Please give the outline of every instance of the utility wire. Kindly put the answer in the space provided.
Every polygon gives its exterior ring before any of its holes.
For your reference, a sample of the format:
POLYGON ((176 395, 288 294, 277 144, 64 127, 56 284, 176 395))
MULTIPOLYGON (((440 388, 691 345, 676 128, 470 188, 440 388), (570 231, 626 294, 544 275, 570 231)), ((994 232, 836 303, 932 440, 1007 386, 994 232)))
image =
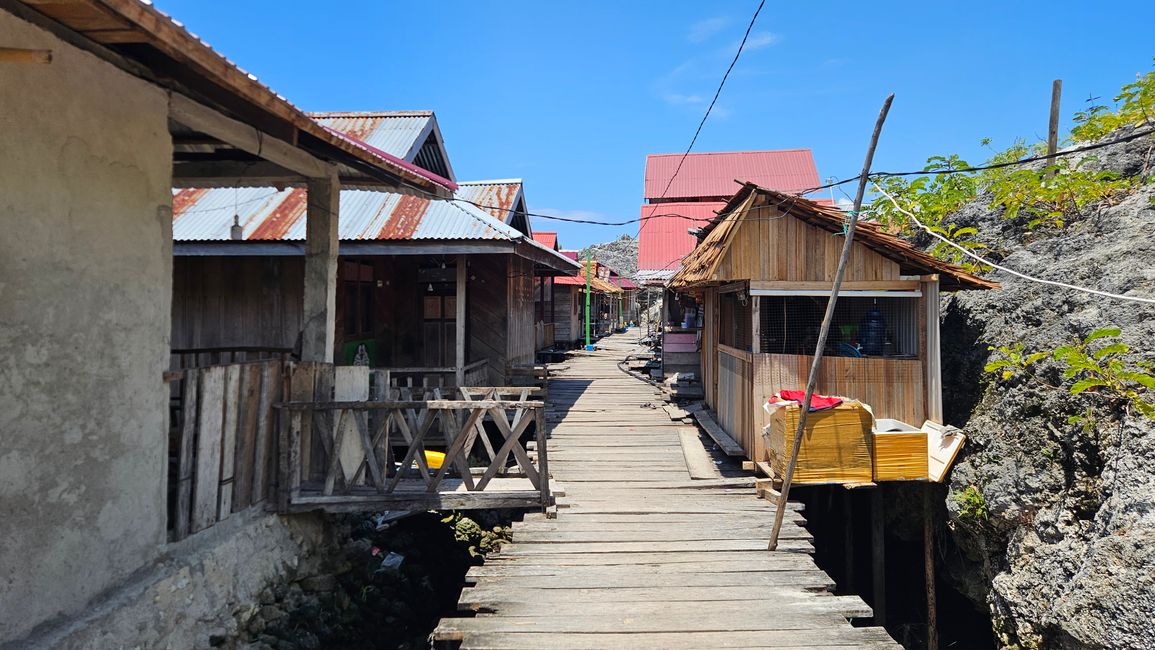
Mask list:
MULTIPOLYGON (((748 25, 744 35, 734 56, 722 78, 706 111, 699 123, 690 143, 686 150, 682 155, 659 200, 665 199, 673 183, 677 177, 686 159, 692 150, 723 89, 724 85, 739 59, 754 25, 766 1, 761 0, 748 25)), ((639 233, 645 228, 646 223, 642 222, 639 233)))
POLYGON ((896 209, 910 218, 914 224, 935 238, 941 241, 983 264, 1026 280, 1047 285, 1060 287, 1105 297, 1128 301, 1150 304, 1155 304, 1155 299, 1130 296, 1106 292, 1076 285, 1033 277, 990 261, 966 249, 936 232, 921 222, 914 213, 900 206, 892 195, 887 192, 874 182, 875 189, 890 202, 896 209))

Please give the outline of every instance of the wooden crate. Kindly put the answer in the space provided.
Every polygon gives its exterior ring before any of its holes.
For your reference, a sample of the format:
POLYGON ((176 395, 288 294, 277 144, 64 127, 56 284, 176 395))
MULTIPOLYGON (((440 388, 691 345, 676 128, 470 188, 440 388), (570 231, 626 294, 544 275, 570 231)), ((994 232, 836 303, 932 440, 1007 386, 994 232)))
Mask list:
POLYGON ((928 454, 927 433, 923 431, 905 431, 901 432, 873 432, 874 466, 874 481, 911 480, 926 480, 928 476, 928 454))
MULTIPOLYGON (((871 415, 857 403, 845 403, 833 409, 815 412, 808 415, 793 479, 793 484, 852 483, 869 482, 873 479, 872 462, 873 438, 871 434, 871 415)), ((800 411, 798 406, 788 406, 775 411, 764 431, 764 436, 771 465, 777 477, 784 477, 793 447, 800 411)))

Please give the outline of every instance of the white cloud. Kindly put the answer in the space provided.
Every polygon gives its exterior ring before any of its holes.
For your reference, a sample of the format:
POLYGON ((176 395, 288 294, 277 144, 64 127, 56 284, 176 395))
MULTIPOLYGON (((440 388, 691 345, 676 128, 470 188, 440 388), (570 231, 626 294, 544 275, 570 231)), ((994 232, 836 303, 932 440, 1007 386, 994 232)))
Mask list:
POLYGON ((687 37, 690 42, 697 43, 701 43, 713 36, 730 23, 729 17, 719 16, 700 21, 692 25, 687 37))
POLYGON ((663 100, 672 105, 699 104, 705 100, 702 96, 695 94, 688 95, 670 92, 663 95, 663 100))
MULTIPOLYGON (((753 32, 747 39, 744 48, 745 51, 751 51, 765 48, 780 42, 780 35, 769 32, 753 32)), ((729 49, 731 56, 737 49, 740 41, 736 41, 729 49)))

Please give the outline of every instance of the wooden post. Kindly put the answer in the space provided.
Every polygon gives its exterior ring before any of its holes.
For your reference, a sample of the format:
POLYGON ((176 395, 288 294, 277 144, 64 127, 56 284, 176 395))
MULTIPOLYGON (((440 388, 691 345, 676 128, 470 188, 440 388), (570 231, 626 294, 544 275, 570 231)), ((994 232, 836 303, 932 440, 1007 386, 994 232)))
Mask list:
POLYGON ((463 387, 465 382, 466 348, 465 336, 466 332, 466 285, 468 277, 467 266, 467 256, 458 254, 456 262, 456 304, 455 343, 456 351, 455 362, 456 366, 455 373, 456 382, 459 389, 463 387))
POLYGON ((939 424, 944 424, 941 367, 940 317, 939 282, 935 280, 922 283, 923 297, 925 304, 925 343, 926 403, 926 419, 939 424))
MULTIPOLYGON (((1058 79, 1053 81, 1049 121, 1047 152, 1047 166, 1054 164, 1054 156, 1057 151, 1058 135, 1060 116, 1060 108, 1062 85, 1062 80, 1058 79)), ((1048 176, 1053 175, 1053 172, 1048 172, 1048 176)))
POLYGON ((927 605, 927 650, 938 650, 937 609, 934 549, 934 520, 933 499, 934 483, 927 482, 924 487, 924 555, 925 581, 927 605))
POLYGON ((748 300, 751 300, 752 333, 751 350, 752 354, 758 354, 761 352, 760 347, 760 297, 756 296, 749 296, 748 300))
POLYGON ((843 489, 843 521, 844 525, 843 532, 844 571, 845 575, 842 589, 843 593, 855 593, 855 566, 854 527, 852 501, 854 491, 847 489, 843 489))
POLYGON ((547 448, 547 426, 544 406, 535 409, 535 432, 540 490, 543 510, 548 509, 551 504, 551 497, 549 483, 549 472, 547 448))
POLYGON ((874 623, 879 626, 884 626, 886 619, 885 539, 884 502, 881 485, 871 490, 871 505, 873 597, 874 623))
POLYGON ((336 173, 327 178, 309 178, 307 185, 306 250, 302 324, 302 361, 318 361, 332 363, 334 356, 335 335, 336 285, 339 239, 338 235, 340 188, 336 173))
POLYGON ((853 244, 853 240, 874 154, 883 125, 894 97, 893 92, 886 99, 876 122, 859 181, 856 196, 846 229, 844 245, 839 262, 816 346, 804 399, 801 405, 798 424, 789 461, 783 481, 768 549, 776 551, 779 534, 784 516, 792 480, 805 428, 806 421, 815 387, 827 338, 832 322, 839 291, 853 244))

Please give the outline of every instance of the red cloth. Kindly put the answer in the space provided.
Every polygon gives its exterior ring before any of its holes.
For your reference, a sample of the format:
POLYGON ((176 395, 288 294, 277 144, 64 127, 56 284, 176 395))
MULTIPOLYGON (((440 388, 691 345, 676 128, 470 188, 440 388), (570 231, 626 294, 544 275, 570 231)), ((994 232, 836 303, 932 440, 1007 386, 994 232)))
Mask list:
MULTIPOLYGON (((844 401, 840 398, 836 397, 813 394, 811 398, 810 412, 832 409, 839 405, 844 401)), ((798 402, 800 404, 805 398, 805 391, 801 390, 781 390, 777 395, 781 400, 798 402)))

